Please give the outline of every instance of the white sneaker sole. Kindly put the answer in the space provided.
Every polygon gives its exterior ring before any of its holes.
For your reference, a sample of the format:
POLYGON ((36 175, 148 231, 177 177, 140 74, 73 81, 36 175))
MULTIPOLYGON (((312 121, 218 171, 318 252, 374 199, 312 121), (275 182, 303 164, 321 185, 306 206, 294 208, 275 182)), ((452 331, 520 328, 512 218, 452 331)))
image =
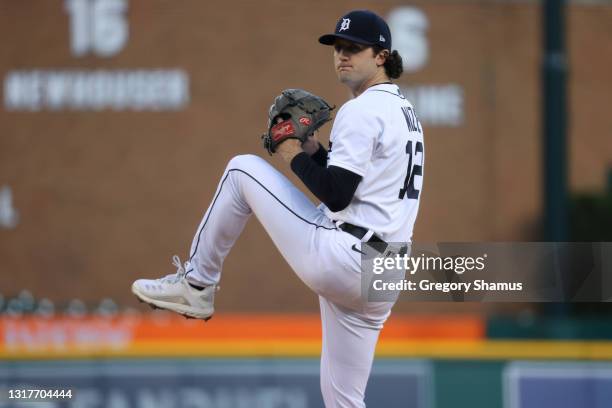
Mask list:
POLYGON ((137 288, 132 284, 131 290, 140 302, 148 304, 153 309, 160 309, 175 312, 189 319, 192 318, 204 320, 206 322, 212 318, 214 312, 209 314, 200 312, 199 310, 189 306, 173 303, 155 300, 146 296, 139 292, 137 288))

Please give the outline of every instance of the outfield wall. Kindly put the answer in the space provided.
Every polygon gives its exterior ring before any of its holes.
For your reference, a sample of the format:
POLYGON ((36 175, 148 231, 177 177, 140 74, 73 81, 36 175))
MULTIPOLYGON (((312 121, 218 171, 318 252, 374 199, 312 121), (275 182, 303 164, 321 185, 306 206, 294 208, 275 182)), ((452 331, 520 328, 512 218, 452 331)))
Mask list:
MULTIPOLYGON (((541 205, 540 99, 541 21, 538 2, 460 1, 337 1, 288 2, 279 0, 207 2, 197 1, 74 0, 24 1, 0 0, 0 35, 7 40, 0 49, 0 272, 0 292, 13 295, 23 288, 56 301, 76 296, 93 303, 106 295, 127 303, 131 280, 144 275, 160 276, 168 271, 171 254, 186 256, 192 237, 228 159, 239 153, 258 153, 285 168, 262 151, 259 136, 266 126, 266 110, 282 88, 302 87, 322 95, 338 107, 348 99, 347 90, 337 83, 332 68, 331 49, 318 45, 317 37, 333 28, 337 18, 348 9, 367 6, 390 20, 395 45, 406 58, 405 74, 397 83, 413 101, 425 128, 427 158, 422 203, 414 237, 418 242, 510 240, 528 240, 537 237, 541 205)), ((603 189, 610 160, 609 138, 612 116, 607 113, 612 57, 608 45, 612 40, 612 6, 602 2, 574 2, 568 5, 570 182, 573 189, 603 189)), ((316 311, 316 300, 292 273, 256 222, 250 224, 225 265, 224 290, 217 300, 221 311, 252 311, 316 311), (258 286, 258 302, 252 302, 253 282, 269 282, 258 286)), ((450 307, 442 305, 400 305, 406 311, 450 307)), ((326 140, 330 126, 320 133, 326 140)))
MULTIPOLYGON (((269 316, 219 315, 212 322, 188 321, 164 314, 126 318, 40 319, 0 319, 0 408, 20 407, 24 399, 9 398, 9 390, 71 390, 72 398, 47 399, 45 407, 92 408, 96 407, 217 408, 302 408, 322 406, 319 388, 318 357, 321 349, 318 316, 269 316)), ((394 316, 389 320, 380 339, 366 400, 370 406, 392 408, 438 408, 471 407, 476 408, 607 407, 612 393, 612 341, 493 340, 485 338, 484 324, 479 318, 460 316, 424 316, 420 318, 394 316)))

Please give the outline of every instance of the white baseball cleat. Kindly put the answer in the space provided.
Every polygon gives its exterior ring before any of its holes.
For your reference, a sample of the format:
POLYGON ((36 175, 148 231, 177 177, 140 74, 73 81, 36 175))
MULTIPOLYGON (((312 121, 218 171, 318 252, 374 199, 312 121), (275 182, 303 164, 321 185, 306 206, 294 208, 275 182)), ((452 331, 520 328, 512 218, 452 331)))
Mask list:
POLYGON ((148 304, 152 307, 172 311, 180 314, 188 318, 194 318, 208 320, 211 318, 214 312, 214 295, 219 286, 214 285, 206 286, 201 290, 193 287, 189 284, 186 278, 186 270, 187 262, 184 267, 176 254, 173 258, 173 265, 177 267, 177 272, 158 279, 138 279, 132 285, 132 292, 136 295, 139 300, 148 304))

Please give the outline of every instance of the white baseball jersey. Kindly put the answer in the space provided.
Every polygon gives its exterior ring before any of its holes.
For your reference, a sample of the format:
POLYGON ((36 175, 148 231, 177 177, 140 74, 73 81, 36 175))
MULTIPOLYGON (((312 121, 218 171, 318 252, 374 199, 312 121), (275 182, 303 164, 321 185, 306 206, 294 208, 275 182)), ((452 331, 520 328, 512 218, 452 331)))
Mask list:
POLYGON ((337 114, 331 133, 328 166, 339 166, 363 177, 349 206, 338 212, 332 212, 326 207, 325 212, 331 219, 346 222, 372 230, 384 240, 388 242, 410 242, 418 210, 422 185, 424 158, 423 134, 421 126, 410 102, 401 94, 397 85, 391 84, 380 84, 368 88, 364 93, 344 104, 337 114))

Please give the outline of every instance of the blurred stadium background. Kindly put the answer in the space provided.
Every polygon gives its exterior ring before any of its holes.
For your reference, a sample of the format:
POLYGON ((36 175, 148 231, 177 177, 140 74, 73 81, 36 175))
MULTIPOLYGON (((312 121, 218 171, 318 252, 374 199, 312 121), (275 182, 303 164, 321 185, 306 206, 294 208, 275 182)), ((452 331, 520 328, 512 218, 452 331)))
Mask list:
MULTIPOLYGON (((423 200, 414 238, 418 242, 555 241, 546 228, 550 203, 546 130, 553 126, 553 138, 567 149, 566 160, 559 160, 561 186, 567 190, 567 232, 560 237, 568 241, 612 241, 612 115, 607 111, 612 90, 612 1, 569 1, 556 38, 567 50, 567 75, 556 83, 568 92, 552 98, 560 103, 547 123, 544 45, 544 1, 315 1, 83 0, 0 0, 0 77, 2 84, 0 123, 0 407, 23 406, 7 397, 8 388, 72 388, 74 398, 37 404, 46 407, 174 407, 233 408, 320 407, 317 358, 321 347, 317 300, 288 268, 256 220, 250 223, 226 263, 216 315, 207 325, 142 308, 128 290, 134 278, 174 272, 169 260, 174 253, 185 257, 193 234, 228 159, 239 153, 264 154, 259 143, 271 99, 284 88, 303 87, 340 106, 349 96, 333 74, 330 49, 315 42, 348 9, 369 8, 388 19, 396 47, 405 58, 405 75, 397 82, 416 107, 425 129, 427 160, 423 200)), ((368 390, 368 407, 436 408, 612 407, 612 326, 608 304, 418 303, 400 301, 384 330, 368 390)), ((319 136, 328 138, 329 126, 319 136)))

